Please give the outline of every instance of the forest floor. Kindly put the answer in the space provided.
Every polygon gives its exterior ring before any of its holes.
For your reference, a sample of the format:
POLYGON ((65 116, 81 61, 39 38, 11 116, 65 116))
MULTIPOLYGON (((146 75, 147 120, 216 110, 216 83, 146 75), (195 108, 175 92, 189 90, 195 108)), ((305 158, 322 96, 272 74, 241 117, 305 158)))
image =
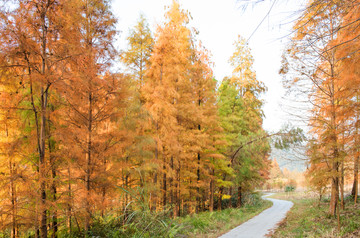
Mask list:
POLYGON ((337 218, 328 215, 329 199, 325 198, 319 204, 319 199, 313 196, 312 194, 304 192, 292 192, 288 193, 279 193, 273 195, 270 197, 292 201, 294 204, 293 208, 289 211, 286 218, 280 223, 278 228, 272 235, 272 237, 280 238, 303 237, 360 237, 360 203, 355 204, 350 199, 346 199, 345 210, 340 210, 340 220, 341 228, 339 232, 337 229, 337 218))
POLYGON ((241 208, 234 208, 226 209, 221 211, 207 212, 203 212, 199 214, 195 214, 184 218, 180 218, 178 222, 186 226, 181 230, 186 231, 180 235, 181 237, 212 238, 219 237, 219 236, 236 227, 257 215, 266 209, 272 206, 272 202, 266 200, 262 200, 261 202, 256 204, 250 205, 246 205, 241 208))

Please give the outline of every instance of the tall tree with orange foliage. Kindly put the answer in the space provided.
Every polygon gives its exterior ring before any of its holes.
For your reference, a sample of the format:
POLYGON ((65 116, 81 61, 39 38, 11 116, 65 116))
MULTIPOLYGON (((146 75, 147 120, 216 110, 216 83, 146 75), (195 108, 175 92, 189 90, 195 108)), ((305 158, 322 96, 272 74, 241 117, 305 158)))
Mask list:
MULTIPOLYGON (((32 115, 34 123, 32 129, 35 133, 31 133, 31 138, 36 142, 33 149, 38 153, 34 162, 38 174, 39 198, 35 201, 39 201, 40 227, 35 228, 37 234, 40 232, 41 237, 47 237, 48 232, 47 227, 47 198, 48 159, 46 143, 49 137, 48 130, 49 117, 50 111, 48 106, 49 96, 54 84, 63 77, 62 76, 58 66, 69 56, 69 52, 65 49, 62 41, 60 35, 65 34, 65 30, 62 25, 63 17, 61 13, 61 6, 64 2, 45 0, 38 0, 34 1, 15 1, 11 4, 5 4, 1 6, 1 48, 3 49, 1 53, 1 66, 16 75, 15 80, 20 83, 27 92, 24 95, 23 101, 29 102, 26 109, 32 110, 32 115)), ((9 101, 8 105, 12 105, 9 101)))
POLYGON ((307 107, 312 104, 311 115, 309 125, 312 129, 312 132, 321 147, 321 151, 326 151, 328 159, 326 163, 331 171, 328 175, 332 185, 329 213, 335 215, 338 210, 339 184, 341 163, 343 163, 343 144, 345 140, 340 136, 344 134, 346 117, 343 117, 341 110, 345 102, 341 92, 346 89, 339 82, 341 61, 336 55, 337 49, 331 46, 335 40, 341 17, 341 10, 337 1, 331 2, 309 1, 308 7, 294 27, 297 31, 287 52, 288 58, 284 62, 281 72, 289 76, 284 82, 287 88, 300 89, 298 92, 302 93, 309 99, 307 107))
POLYGON ((187 130, 192 130, 194 138, 190 142, 194 148, 193 153, 196 152, 195 164, 191 165, 197 170, 192 172, 196 177, 196 191, 192 192, 196 199, 195 212, 199 212, 205 209, 205 201, 209 200, 209 210, 213 209, 213 205, 215 176, 215 171, 217 164, 221 164, 224 158, 218 151, 218 147, 225 142, 223 138, 222 129, 219 125, 219 118, 217 114, 218 108, 216 100, 216 81, 213 77, 209 55, 206 49, 202 46, 201 42, 197 43, 193 36, 192 43, 192 55, 191 59, 192 63, 191 74, 191 87, 192 97, 197 99, 187 103, 195 105, 196 114, 193 115, 192 119, 186 124, 187 130))
POLYGON ((359 105, 360 76, 359 67, 358 68, 360 58, 359 49, 360 45, 359 44, 358 38, 360 34, 358 21, 360 13, 360 1, 356 0, 346 2, 343 12, 342 24, 339 30, 337 38, 333 43, 333 47, 338 48, 337 55, 342 61, 340 82, 347 90, 342 93, 348 98, 348 104, 344 109, 344 113, 347 113, 350 119, 352 128, 351 131, 352 148, 350 153, 353 157, 353 184, 352 193, 355 203, 357 202, 358 191, 359 183, 358 185, 359 163, 359 149, 358 145, 359 141, 359 115, 360 113, 358 109, 359 105))
POLYGON ((141 89, 142 85, 144 84, 146 71, 149 66, 149 60, 151 55, 154 42, 149 26, 144 16, 140 14, 140 17, 135 27, 131 30, 129 35, 127 38, 129 48, 122 53, 121 56, 122 62, 129 67, 138 85, 138 89, 141 89))
POLYGON ((157 37, 150 61, 151 65, 147 73, 147 79, 143 88, 143 92, 145 100, 145 106, 150 113, 153 124, 153 133, 156 144, 154 153, 155 159, 161 166, 155 176, 163 180, 157 183, 162 186, 162 205, 166 206, 167 202, 168 188, 168 180, 169 176, 174 177, 175 172, 177 173, 176 182, 176 194, 178 197, 180 190, 180 177, 181 161, 179 157, 181 154, 181 145, 178 136, 180 133, 181 127, 179 122, 180 118, 177 110, 181 95, 180 87, 189 79, 188 69, 190 68, 190 30, 185 26, 188 21, 188 16, 180 8, 179 4, 175 0, 166 14, 167 21, 163 26, 159 26, 157 32, 157 37))
POLYGON ((188 13, 180 9, 180 4, 174 0, 166 15, 167 21, 162 25, 158 27, 156 40, 150 62, 150 67, 142 90, 145 100, 145 106, 150 114, 153 125, 153 135, 156 145, 154 152, 155 159, 161 166, 153 179, 161 186, 162 198, 162 205, 166 206, 169 202, 173 209, 174 216, 180 215, 182 203, 192 212, 200 211, 200 206, 206 202, 206 181, 214 180, 214 175, 210 175, 215 160, 220 156, 216 153, 217 133, 220 129, 217 124, 215 88, 216 84, 213 78, 207 53, 201 47, 197 48, 194 36, 187 26, 189 20, 188 13), (162 182, 157 180, 161 176, 162 182))
MULTIPOLYGON (((0 131, 0 185, 2 189, 0 191, 1 208, 0 217, 0 230, 11 229, 10 235, 12 238, 19 237, 21 223, 24 225, 30 225, 23 220, 30 218, 30 213, 22 211, 24 203, 22 202, 27 200, 26 197, 27 191, 24 180, 28 171, 21 166, 24 161, 21 156, 21 151, 23 147, 24 140, 22 139, 21 132, 22 123, 17 114, 18 110, 10 110, 7 107, 7 110, 1 110, 0 119, 1 124, 0 131)), ((1 105, 5 105, 11 101, 11 97, 17 98, 13 101, 18 101, 20 97, 18 92, 19 86, 11 74, 2 72, 0 83, 0 100, 1 105)))
MULTIPOLYGON (((154 40, 148 24, 144 16, 142 14, 137 23, 130 32, 127 38, 128 46, 121 54, 121 62, 125 64, 129 70, 129 78, 131 81, 129 89, 132 93, 129 103, 124 121, 124 125, 128 130, 128 136, 132 141, 131 145, 127 148, 126 153, 125 165, 123 171, 123 176, 124 180, 122 184, 126 189, 138 186, 149 193, 153 193, 154 186, 152 184, 151 178, 154 172, 153 169, 156 165, 152 159, 153 154, 151 152, 154 142, 148 132, 150 127, 148 120, 149 114, 144 106, 145 100, 141 90, 146 80, 146 73, 150 65, 149 61, 154 44, 154 40)), ((125 194, 124 209, 129 203, 128 194, 125 194)))
POLYGON ((63 105, 54 114, 53 121, 57 120, 57 139, 62 145, 62 149, 69 158, 76 172, 76 178, 84 183, 75 182, 78 196, 72 198, 81 209, 85 230, 89 229, 96 208, 103 215, 111 203, 111 192, 116 181, 110 181, 109 179, 116 169, 116 161, 112 159, 124 146, 127 142, 124 130, 119 129, 119 121, 123 114, 127 89, 126 78, 119 74, 110 73, 111 62, 116 53, 112 45, 115 34, 115 19, 110 11, 109 1, 78 0, 70 3, 67 10, 71 12, 70 26, 72 34, 63 36, 74 55, 65 66, 67 77, 56 87, 59 94, 58 100, 63 105))

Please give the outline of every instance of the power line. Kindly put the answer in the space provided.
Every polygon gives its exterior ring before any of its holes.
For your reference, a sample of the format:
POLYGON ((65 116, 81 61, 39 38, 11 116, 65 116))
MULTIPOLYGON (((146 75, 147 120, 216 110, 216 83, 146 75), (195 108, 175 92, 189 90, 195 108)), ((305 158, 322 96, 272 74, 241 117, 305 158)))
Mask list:
POLYGON ((278 0, 274 0, 268 12, 267 13, 255 29, 247 40, 246 43, 248 43, 248 42, 258 29, 267 17, 268 17, 272 10, 274 6, 277 1, 278 0))

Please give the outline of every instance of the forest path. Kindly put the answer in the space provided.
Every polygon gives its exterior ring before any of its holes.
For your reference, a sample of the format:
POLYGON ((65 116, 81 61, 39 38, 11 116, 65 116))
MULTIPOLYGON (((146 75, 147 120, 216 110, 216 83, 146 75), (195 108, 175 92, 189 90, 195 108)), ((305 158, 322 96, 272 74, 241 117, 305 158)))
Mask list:
POLYGON ((258 215, 237 227, 233 229, 229 232, 219 237, 222 238, 260 238, 264 237, 277 227, 277 224, 285 218, 287 213, 291 208, 294 204, 292 202, 283 200, 268 198, 266 197, 273 194, 268 194, 263 196, 264 199, 268 200, 273 202, 273 206, 267 209, 258 215))

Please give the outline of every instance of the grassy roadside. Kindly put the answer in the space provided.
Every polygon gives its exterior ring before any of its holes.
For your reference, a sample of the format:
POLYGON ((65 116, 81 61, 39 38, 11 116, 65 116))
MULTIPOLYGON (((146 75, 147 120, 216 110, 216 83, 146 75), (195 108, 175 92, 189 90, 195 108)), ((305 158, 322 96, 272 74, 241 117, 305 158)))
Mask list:
POLYGON ((333 217, 328 215, 328 201, 323 201, 319 204, 318 200, 307 195, 304 193, 295 192, 291 193, 281 193, 270 196, 273 198, 283 199, 292 201, 294 204, 293 208, 290 210, 285 220, 280 224, 278 229, 274 233, 272 237, 282 237, 286 238, 295 237, 360 237, 360 204, 355 204, 351 201, 348 201, 345 206, 345 210, 340 210, 341 231, 339 233, 336 229, 337 225, 337 220, 333 217))
POLYGON ((208 238, 217 237, 223 234, 239 225, 262 212, 264 210, 272 206, 272 202, 265 200, 260 200, 257 204, 249 205, 245 205, 244 207, 237 209, 227 209, 220 211, 209 212, 205 212, 198 214, 191 215, 184 218, 179 218, 178 222, 183 224, 183 233, 184 237, 199 237, 208 238))
MULTIPOLYGON (((174 237, 178 238, 199 237, 217 237, 253 217, 272 205, 272 201, 262 200, 259 193, 254 193, 244 199, 246 204, 241 208, 226 209, 221 211, 207 212, 203 212, 173 219, 171 217, 172 214, 170 210, 166 210, 158 212, 151 211, 145 205, 140 209, 135 209, 128 212, 127 217, 123 215, 119 216, 107 216, 96 219, 87 233, 89 237, 100 237, 115 238, 122 237, 126 238, 160 237, 174 237)), ((86 237, 82 230, 78 231, 74 230, 72 234, 62 233, 58 237, 86 237)), ((0 237, 3 237, 0 232, 0 237)))

